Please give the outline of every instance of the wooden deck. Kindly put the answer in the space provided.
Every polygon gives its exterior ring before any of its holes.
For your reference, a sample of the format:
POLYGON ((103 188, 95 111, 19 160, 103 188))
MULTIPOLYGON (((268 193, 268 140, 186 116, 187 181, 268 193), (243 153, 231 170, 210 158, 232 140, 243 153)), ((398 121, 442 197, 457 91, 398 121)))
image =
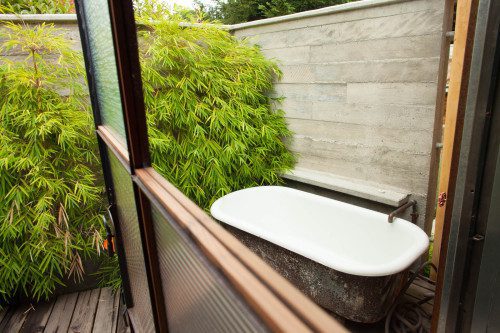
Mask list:
MULTIPOLYGON (((60 296, 51 302, 42 302, 35 305, 26 304, 0 311, 0 333, 23 332, 32 332, 60 333, 65 332, 84 333, 88 332, 105 333, 123 333, 131 331, 124 319, 123 313, 125 309, 118 294, 113 294, 109 288, 102 288, 64 295, 60 296)), ((434 285, 423 279, 417 278, 407 291, 405 300, 417 302, 434 293, 434 285)), ((378 323, 366 325, 345 321, 344 323, 350 331, 362 333, 383 332, 384 320, 378 323)), ((424 326, 428 332, 430 328, 430 317, 433 307, 433 300, 423 304, 422 308, 429 314, 429 318, 425 321, 424 326)))
MULTIPOLYGON (((413 302, 419 302, 435 292, 435 285, 420 277, 415 279, 411 286, 408 289, 405 295, 404 301, 413 302)), ((343 323, 351 332, 360 333, 373 333, 384 332, 385 319, 375 324, 361 324, 347 321, 343 323)), ((433 309, 433 299, 421 305, 421 307, 429 316, 423 320, 423 325, 424 331, 429 332, 430 330, 430 320, 433 309)))
MULTIPOLYGON (((421 278, 417 278, 406 292, 406 299, 410 301, 419 301, 423 299, 431 294, 433 295, 435 291, 435 285, 421 278)), ((429 315, 432 314, 433 308, 433 304, 434 300, 432 299, 421 306, 429 315)))
POLYGON ((125 308, 120 300, 119 293, 114 294, 110 288, 101 288, 63 295, 50 302, 41 302, 34 305, 24 304, 0 311, 0 332, 5 333, 25 332, 29 333, 38 332, 55 333, 69 332, 80 333, 100 332, 119 333, 130 332, 130 329, 125 322, 123 314, 125 308))

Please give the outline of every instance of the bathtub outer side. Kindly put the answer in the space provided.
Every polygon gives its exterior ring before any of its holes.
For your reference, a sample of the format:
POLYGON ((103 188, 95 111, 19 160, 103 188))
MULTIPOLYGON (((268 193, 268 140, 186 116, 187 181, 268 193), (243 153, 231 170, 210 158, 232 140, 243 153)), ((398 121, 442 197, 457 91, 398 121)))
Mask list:
POLYGON ((248 233, 223 223, 222 225, 244 244, 319 305, 339 316, 356 322, 371 323, 377 322, 386 316, 389 309, 401 291, 408 277, 408 270, 392 275, 377 277, 369 277, 347 274, 334 270, 286 249, 248 233))

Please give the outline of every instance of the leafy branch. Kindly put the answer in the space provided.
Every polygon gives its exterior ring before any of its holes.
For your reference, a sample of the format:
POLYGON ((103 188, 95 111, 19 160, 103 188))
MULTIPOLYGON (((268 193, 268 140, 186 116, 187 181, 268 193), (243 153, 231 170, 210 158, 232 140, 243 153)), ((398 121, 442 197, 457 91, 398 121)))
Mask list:
POLYGON ((104 210, 103 187, 98 176, 99 164, 92 119, 88 105, 88 98, 83 80, 84 71, 81 56, 66 38, 63 31, 47 24, 29 26, 23 23, 4 23, 0 29, 0 38, 4 41, 0 47, 0 93, 3 97, 0 109, 0 220, 0 258, 9 258, 8 262, 0 264, 0 283, 3 293, 0 299, 7 299, 17 293, 23 293, 36 299, 48 297, 58 285, 62 284, 65 277, 82 278, 84 274, 82 260, 95 255, 99 250, 102 231, 100 225, 99 213, 104 210))

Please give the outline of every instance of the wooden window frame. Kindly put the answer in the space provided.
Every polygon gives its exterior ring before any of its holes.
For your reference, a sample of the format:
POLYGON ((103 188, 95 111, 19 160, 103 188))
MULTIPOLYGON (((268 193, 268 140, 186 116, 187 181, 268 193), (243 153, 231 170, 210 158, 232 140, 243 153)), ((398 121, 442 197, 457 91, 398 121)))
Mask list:
MULTIPOLYGON (((168 326, 164 298, 162 287, 162 278, 159 268, 154 230, 151 218, 151 205, 155 205, 164 217, 170 216, 180 228, 186 232, 193 242, 206 256, 210 263, 217 267, 239 294, 271 330, 293 332, 346 332, 345 328, 253 253, 164 178, 151 167, 148 142, 146 118, 142 88, 136 28, 132 0, 108 0, 122 104, 127 141, 127 148, 114 135, 112 130, 102 124, 95 96, 95 86, 92 80, 92 69, 87 66, 87 71, 98 138, 101 148, 101 155, 106 147, 117 157, 130 175, 134 185, 134 190, 144 252, 145 261, 156 332, 168 332, 168 326)), ((109 166, 103 165, 104 171, 109 179, 109 166)), ((89 53, 88 44, 82 39, 84 50, 89 53)), ((80 23, 80 33, 85 34, 84 23, 80 23)), ((76 4, 78 14, 82 10, 78 0, 76 4)), ((112 191, 107 182, 108 192, 112 191)))

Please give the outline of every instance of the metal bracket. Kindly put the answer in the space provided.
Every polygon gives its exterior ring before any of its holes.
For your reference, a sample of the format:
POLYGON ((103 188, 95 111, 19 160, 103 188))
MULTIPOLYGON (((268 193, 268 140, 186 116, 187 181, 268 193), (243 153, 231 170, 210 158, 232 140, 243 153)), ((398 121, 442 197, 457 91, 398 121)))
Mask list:
POLYGON ((114 227, 111 213, 110 212, 108 208, 108 214, 111 224, 108 221, 105 215, 102 215, 103 224, 105 228, 106 232, 107 250, 109 256, 111 257, 113 256, 115 252, 114 243, 114 236, 115 236, 112 229, 114 227))
POLYGON ((475 242, 480 242, 484 241, 485 237, 483 235, 477 234, 475 235, 470 239, 475 242))
POLYGON ((438 197, 438 205, 439 207, 443 207, 445 204, 447 200, 447 196, 446 192, 441 192, 438 197))

